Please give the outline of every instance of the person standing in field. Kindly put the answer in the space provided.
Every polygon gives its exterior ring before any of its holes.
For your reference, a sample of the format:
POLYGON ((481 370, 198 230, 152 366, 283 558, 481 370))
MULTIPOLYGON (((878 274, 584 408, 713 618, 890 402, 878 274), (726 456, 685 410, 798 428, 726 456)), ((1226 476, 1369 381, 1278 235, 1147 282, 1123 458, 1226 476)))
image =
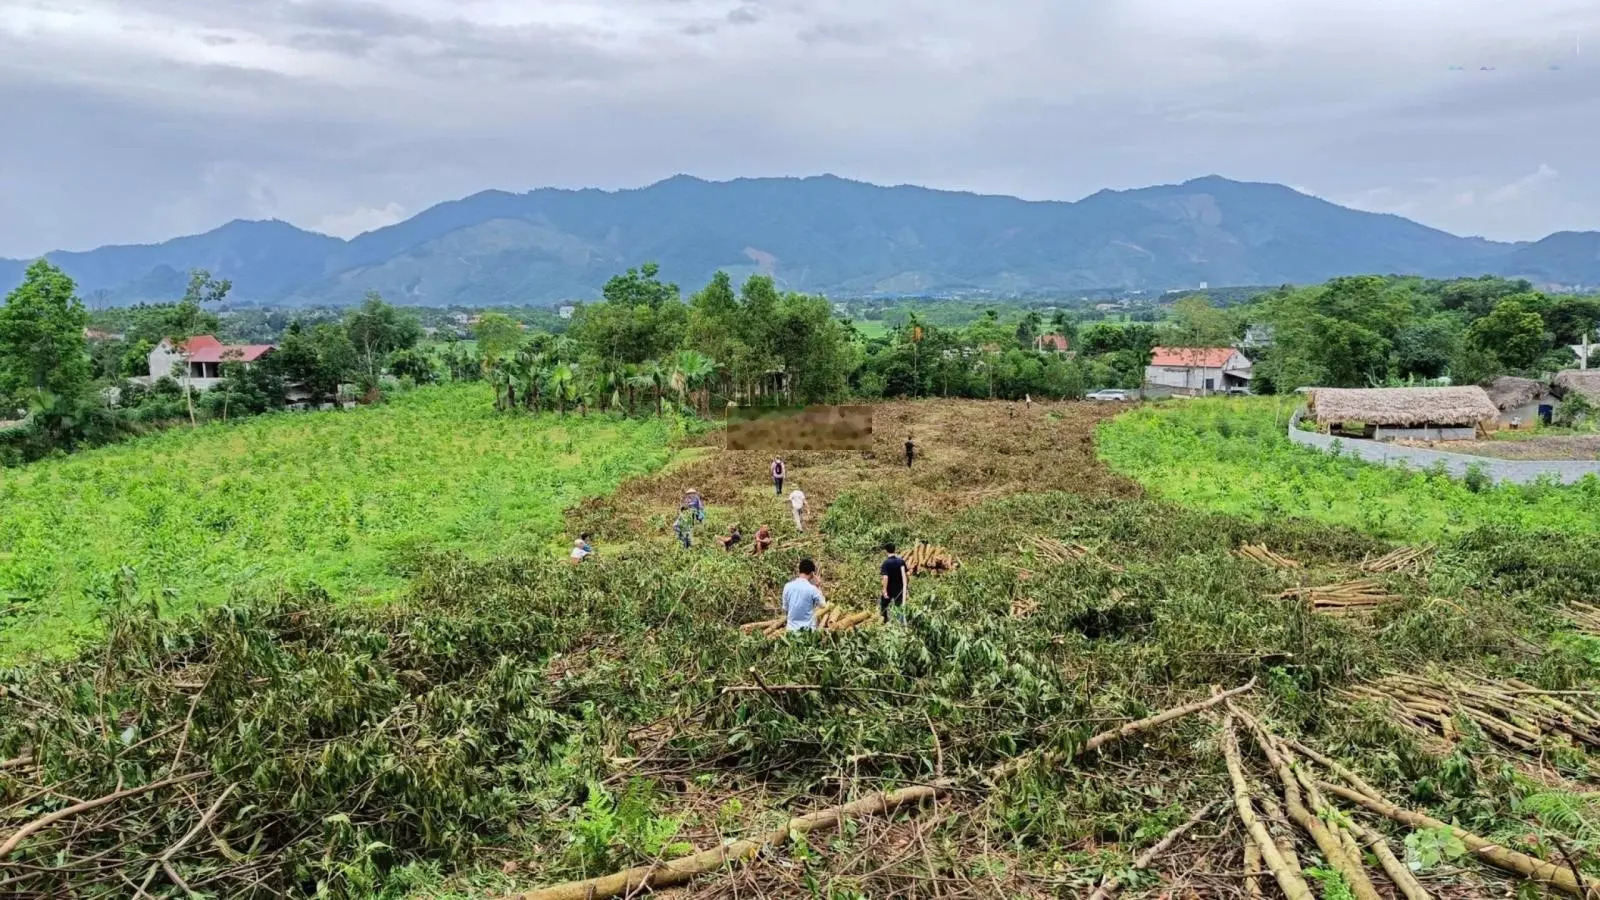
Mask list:
POLYGON ((804 532, 803 518, 807 510, 807 499, 804 493, 798 488, 790 493, 789 500, 796 529, 800 532, 804 532))
POLYGON ((912 467, 915 451, 915 447, 911 435, 908 434, 905 441, 904 445, 906 464, 908 468, 912 467))
POLYGON ((781 458, 774 458, 771 465, 771 473, 775 489, 775 496, 783 496, 783 486, 786 473, 786 466, 784 462, 781 458))
POLYGON ((673 524, 673 528, 684 549, 692 548, 692 536, 694 517, 688 506, 681 507, 673 524))
POLYGON ((904 608, 908 595, 908 577, 907 564, 896 552, 894 543, 887 543, 882 547, 887 556, 880 567, 881 587, 880 610, 884 624, 888 624, 891 606, 898 606, 897 617, 903 619, 904 615, 904 608))
POLYGON ((685 491, 683 507, 691 511, 696 522, 704 523, 705 519, 704 503, 697 489, 691 488, 685 491))
POLYGON ((811 558, 802 558, 798 564, 796 577, 785 585, 782 594, 782 602, 787 631, 815 630, 816 626, 815 611, 827 605, 824 596, 817 584, 816 566, 811 558))

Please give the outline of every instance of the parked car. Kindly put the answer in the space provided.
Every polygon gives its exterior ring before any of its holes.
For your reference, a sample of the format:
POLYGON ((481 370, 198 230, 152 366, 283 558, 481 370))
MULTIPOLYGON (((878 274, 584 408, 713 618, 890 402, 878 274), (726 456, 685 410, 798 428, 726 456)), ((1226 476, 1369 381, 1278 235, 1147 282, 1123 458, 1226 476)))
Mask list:
POLYGON ((1105 389, 1086 394, 1086 399, 1096 402, 1124 402, 1129 400, 1129 395, 1127 391, 1118 389, 1105 389))
POLYGON ((1235 386, 1226 389, 1226 394, 1234 396, 1251 396, 1251 390, 1247 387, 1235 386))

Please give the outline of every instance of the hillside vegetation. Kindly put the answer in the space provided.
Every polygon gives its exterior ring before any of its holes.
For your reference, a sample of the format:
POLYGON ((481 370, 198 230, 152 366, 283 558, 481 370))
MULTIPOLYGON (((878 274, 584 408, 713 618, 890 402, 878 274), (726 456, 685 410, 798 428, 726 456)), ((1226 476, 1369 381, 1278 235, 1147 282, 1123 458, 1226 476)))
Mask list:
POLYGON ((1299 447, 1288 440, 1285 429, 1299 397, 1239 399, 1209 398, 1144 406, 1103 425, 1098 436, 1101 457, 1113 469, 1139 482, 1158 497, 1187 506, 1266 520, 1297 517, 1350 527, 1393 540, 1435 539, 1487 527, 1588 535, 1600 533, 1600 481, 1591 478, 1574 487, 1478 484, 1443 474, 1373 464, 1299 447))
MULTIPOLYGON (((232 222, 208 233, 142 247, 112 247, 50 256, 103 304, 166 299, 181 289, 187 271, 198 267, 234 281, 239 299, 302 305, 357 303, 367 291, 377 290, 396 303, 419 305, 544 303, 595 297, 611 273, 655 259, 671 281, 702 284, 721 268, 740 280, 752 274, 773 274, 786 289, 846 296, 985 290, 1002 294, 1111 288, 1156 290, 1197 285, 1308 283, 1363 272, 1397 272, 1436 276, 1504 274, 1563 284, 1600 284, 1595 234, 1559 234, 1529 246, 1458 237, 1405 219, 1345 208, 1280 185, 1240 182, 1214 176, 1132 190, 1101 191, 1075 202, 1039 202, 907 186, 884 187, 833 177, 740 179, 720 184, 681 175, 641 189, 616 191, 543 189, 522 193, 490 191, 435 206, 403 222, 344 241, 303 231, 283 222, 232 222)), ((21 276, 21 264, 0 259, 0 291, 21 276)))
POLYGON ((95 614, 115 598, 141 597, 170 610, 188 609, 279 583, 302 590, 313 583, 343 599, 382 599, 399 589, 419 549, 462 550, 475 557, 551 546, 561 528, 561 509, 668 461, 669 421, 504 416, 493 412, 489 386, 478 384, 418 389, 378 406, 350 411, 274 415, 169 432, 0 473, 0 658, 38 650, 65 651, 96 631, 95 614))
POLYGON ((1475 528, 1405 552, 1370 532, 1296 516, 1248 517, 1168 505, 1096 462, 1093 430, 1112 410, 1090 405, 923 401, 879 405, 871 452, 792 454, 788 474, 815 507, 808 531, 796 535, 766 476, 767 454, 720 450, 714 433, 678 465, 572 509, 568 528, 595 530, 598 556, 574 568, 549 551, 484 559, 423 553, 399 602, 381 607, 332 603, 315 590, 175 620, 114 603, 108 637, 72 660, 0 672, 0 817, 26 826, 0 854, 0 887, 18 896, 292 896, 456 898, 636 896, 637 881, 540 889, 739 843, 753 858, 714 864, 678 897, 1053 897, 1086 895, 1103 876, 1121 880, 1127 897, 1238 897, 1253 883, 1265 896, 1384 897, 1410 877, 1439 897, 1505 897, 1525 880, 1502 867, 1543 858, 1532 877, 1571 893, 1600 876, 1592 751, 1600 745, 1600 716, 1589 702, 1600 667, 1600 622, 1580 605, 1600 591, 1600 556, 1591 538, 1512 527, 1475 528), (779 590, 803 554, 818 559, 827 596, 847 610, 872 610, 883 540, 941 544, 960 565, 952 574, 914 577, 905 623, 769 639, 739 626, 772 617, 779 590), (732 522, 775 525, 779 543, 764 557, 718 551, 707 538, 732 522), (665 526, 688 486, 705 494, 710 514, 692 549, 680 549, 665 526), (1218 686, 1250 688, 1233 699, 1115 740, 1132 720, 1211 697, 1218 686), (1198 815, 1206 821, 1146 869, 1131 863, 1175 825, 1198 815), (1377 795, 1471 832, 1373 813, 1377 795), (1281 880, 1259 870, 1263 845, 1298 862, 1281 880), (1347 831, 1397 858, 1392 870, 1340 839, 1347 831), (909 471, 897 451, 903 433, 918 434, 924 454, 909 471), (1319 750, 1356 775, 1310 762, 1319 750), (134 789, 86 810, 72 804, 134 789), (842 823, 821 813, 854 802, 842 823))

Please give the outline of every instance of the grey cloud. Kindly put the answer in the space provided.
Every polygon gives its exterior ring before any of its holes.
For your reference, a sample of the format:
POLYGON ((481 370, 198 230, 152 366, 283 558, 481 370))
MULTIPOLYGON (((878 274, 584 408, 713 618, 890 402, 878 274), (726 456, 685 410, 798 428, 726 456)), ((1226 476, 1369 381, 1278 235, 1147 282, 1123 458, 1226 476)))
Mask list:
MULTIPOLYGON (((118 45, 54 43, 0 29, 0 108, 6 109, 8 140, 0 143, 0 256, 159 238, 206 229, 236 216, 358 223, 491 188, 635 186, 681 171, 710 178, 826 172, 876 180, 1064 199, 1207 174, 1306 185, 1322 196, 1404 214, 1454 231, 1527 238, 1562 228, 1600 228, 1600 179, 1589 160, 1600 138, 1600 65, 1571 64, 1558 72, 1505 65, 1475 82, 1450 77, 1448 60, 1473 54, 1486 39, 1462 29, 1424 28, 1402 14, 1412 0, 1351 11, 1249 0, 1253 15, 1216 0, 1128 0, 1108 5, 1032 0, 877 0, 869 7, 852 0, 594 0, 538 6, 502 0, 395 0, 122 0, 118 9, 156 18, 166 42, 133 33, 118 45), (1528 181, 1544 165, 1557 174, 1528 181)), ((1491 15, 1489 0, 1461 0, 1460 21, 1491 15)))

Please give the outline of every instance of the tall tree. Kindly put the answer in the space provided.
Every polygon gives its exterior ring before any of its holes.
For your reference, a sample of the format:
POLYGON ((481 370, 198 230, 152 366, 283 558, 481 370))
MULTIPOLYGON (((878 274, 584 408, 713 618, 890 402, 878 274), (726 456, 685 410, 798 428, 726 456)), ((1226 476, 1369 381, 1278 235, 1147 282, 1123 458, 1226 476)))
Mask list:
POLYGON ((361 306, 347 314, 345 323, 346 331, 361 360, 361 367, 365 378, 375 383, 382 371, 386 359, 393 353, 413 347, 422 338, 422 327, 415 317, 385 302, 377 291, 369 291, 361 306))
POLYGON ((1469 339, 1473 346, 1494 355, 1507 367, 1517 369, 1525 368, 1534 362, 1547 346, 1543 321, 1539 314, 1528 310, 1519 299, 1509 298, 1499 302, 1489 314, 1471 323, 1469 339))
POLYGON ((64 398, 77 398, 85 394, 90 383, 90 363, 84 331, 89 317, 70 277, 42 258, 28 267, 22 284, 10 293, 0 311, 0 395, 19 400, 42 393, 64 398))
POLYGON ((1233 340, 1235 328, 1234 319, 1227 311, 1213 307, 1208 298, 1202 295, 1193 295, 1174 302, 1172 322, 1164 339, 1176 346, 1189 347, 1203 347, 1226 346, 1233 340))
POLYGON ((521 325, 509 316, 502 313, 485 313, 472 328, 472 333, 478 344, 479 355, 483 359, 486 369, 492 370, 513 353, 523 340, 523 330, 521 325))

